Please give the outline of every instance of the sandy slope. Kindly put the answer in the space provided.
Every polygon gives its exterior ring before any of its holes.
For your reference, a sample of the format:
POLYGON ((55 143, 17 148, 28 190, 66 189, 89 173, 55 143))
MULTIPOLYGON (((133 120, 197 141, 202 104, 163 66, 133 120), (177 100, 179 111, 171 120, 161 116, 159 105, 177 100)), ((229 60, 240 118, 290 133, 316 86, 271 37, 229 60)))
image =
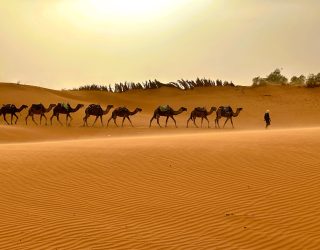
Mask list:
MULTIPOLYGON (((91 103, 98 103, 105 107, 108 103, 117 106, 126 106, 132 110, 137 107, 143 108, 143 112, 133 117, 133 123, 138 127, 147 127, 154 109, 161 104, 168 104, 177 109, 182 106, 187 107, 189 111, 177 117, 178 125, 184 127, 192 109, 197 106, 206 106, 209 110, 210 106, 231 105, 235 110, 238 106, 245 109, 235 121, 236 127, 240 129, 250 128, 251 129, 263 127, 263 114, 266 109, 270 109, 274 128, 286 127, 309 126, 317 126, 320 122, 320 89, 310 89, 294 87, 280 87, 248 88, 244 87, 234 88, 203 88, 190 91, 184 91, 168 88, 164 88, 156 90, 135 91, 119 94, 101 92, 71 91, 57 91, 24 85, 6 84, 0 84, 0 103, 13 103, 18 106, 22 104, 42 103, 46 105, 59 102, 68 102, 73 106, 79 103, 87 105, 91 103)), ((82 125, 82 118, 84 115, 84 108, 73 115, 74 119, 72 124, 77 127, 82 125)), ((27 111, 23 111, 18 124, 23 125, 27 111)), ((211 126, 213 126, 214 115, 210 116, 211 126)), ((107 114, 104 118, 105 124, 111 114, 107 114)), ((2 118, 0 118, 0 125, 4 123, 2 118)), ((54 126, 59 125, 54 120, 54 126)), ((65 118, 61 117, 64 123, 65 118)), ((172 121, 169 126, 173 126, 172 121)), ((89 121, 92 122, 93 118, 89 121)))
MULTIPOLYGON (((23 110, 17 126, 6 126, 0 116, 0 206, 0 249, 317 249, 320 244, 320 219, 319 183, 320 109, 320 89, 273 87, 251 89, 245 88, 223 88, 201 89, 186 92, 167 88, 118 94, 95 92, 58 91, 22 85, 0 84, 0 103, 14 103, 18 106, 22 104, 68 102, 75 106, 78 102, 87 105, 91 103, 122 105, 130 108, 141 107, 143 112, 131 118, 136 128, 99 127, 81 128, 84 109, 73 115, 72 127, 60 127, 55 121, 53 126, 24 125, 24 118, 27 112, 23 110), (236 130, 184 128, 192 107, 197 106, 217 106, 226 104, 245 109, 235 120, 236 130), (147 128, 154 108, 160 104, 167 103, 176 108, 184 105, 189 111, 177 117, 179 128, 158 129, 155 124, 152 129, 147 128), (267 131, 263 129, 263 113, 266 108, 271 109, 272 129, 267 131)), ((103 118, 105 124, 110 114, 103 118)), ((214 115, 210 119, 212 127, 214 115)))
POLYGON ((202 134, 156 135, 122 137, 98 139, 0 145, 0 205, 0 249, 318 249, 320 241, 319 163, 320 128, 262 131, 246 131, 221 133, 207 132, 202 134))

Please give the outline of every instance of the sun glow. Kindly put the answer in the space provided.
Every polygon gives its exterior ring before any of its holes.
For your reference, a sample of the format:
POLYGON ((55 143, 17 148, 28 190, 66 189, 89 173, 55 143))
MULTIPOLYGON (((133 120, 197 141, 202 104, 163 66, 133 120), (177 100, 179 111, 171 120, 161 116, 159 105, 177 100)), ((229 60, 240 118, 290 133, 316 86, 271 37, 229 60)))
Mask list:
POLYGON ((106 15, 110 16, 129 17, 137 17, 146 15, 147 16, 156 15, 160 13, 170 6, 171 0, 163 0, 159 1, 155 0, 149 1, 151 0, 111 0, 107 1, 101 0, 91 0, 89 1, 84 1, 83 4, 87 7, 87 11, 99 17, 103 17, 106 15))
POLYGON ((87 23, 93 24, 100 23, 125 23, 135 23, 151 21, 157 19, 164 17, 171 12, 189 4, 192 0, 81 0, 73 1, 62 0, 58 6, 59 11, 69 18, 75 20, 79 23, 87 23))

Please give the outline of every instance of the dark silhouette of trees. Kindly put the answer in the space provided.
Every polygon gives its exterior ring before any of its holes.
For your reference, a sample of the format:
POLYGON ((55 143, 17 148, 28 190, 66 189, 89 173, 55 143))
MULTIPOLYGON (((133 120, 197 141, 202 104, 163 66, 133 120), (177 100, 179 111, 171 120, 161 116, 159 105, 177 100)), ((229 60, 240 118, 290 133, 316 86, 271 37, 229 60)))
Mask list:
POLYGON ((253 84, 251 85, 254 86, 265 86, 269 84, 284 85, 304 86, 308 88, 311 88, 320 87, 320 73, 316 74, 310 74, 307 79, 304 75, 296 76, 292 76, 289 83, 287 78, 281 74, 281 70, 277 69, 276 70, 269 74, 266 78, 256 77, 252 79, 253 84))
MULTIPOLYGON (((198 78, 194 80, 190 80, 180 79, 175 82, 163 83, 156 79, 147 81, 134 83, 135 82, 123 82, 117 83, 113 85, 109 84, 110 85, 88 84, 72 90, 83 90, 102 91, 106 91, 112 93, 121 93, 133 90, 139 90, 158 89, 164 87, 168 87, 177 89, 182 90, 191 90, 196 88, 217 87, 235 87, 235 84, 231 81, 223 81, 219 79, 215 80, 204 78, 198 78)), ((290 83, 285 76, 281 74, 281 69, 276 69, 264 78, 260 77, 256 77, 252 79, 252 86, 257 87, 255 86, 277 85, 283 85, 304 86, 310 88, 320 87, 320 73, 316 74, 310 74, 307 79, 304 75, 290 77, 290 83)))
POLYGON ((210 79, 202 78, 198 78, 195 80, 187 80, 181 79, 176 82, 163 83, 157 80, 158 79, 153 80, 149 80, 144 82, 140 82, 136 83, 132 82, 117 83, 113 85, 113 87, 109 84, 108 86, 104 85, 90 84, 82 86, 78 88, 74 88, 73 90, 85 90, 104 91, 118 93, 126 92, 132 90, 136 90, 157 89, 163 87, 169 87, 178 89, 183 90, 190 90, 196 88, 206 87, 225 86, 229 86, 233 87, 235 86, 231 80, 231 82, 218 80, 216 82, 210 79))
POLYGON ((253 78, 253 82, 252 86, 264 86, 270 84, 278 84, 285 85, 288 83, 288 79, 286 77, 281 74, 281 70, 280 69, 276 69, 268 75, 268 76, 264 78, 258 77, 253 78))
POLYGON ((311 88, 320 87, 320 73, 316 74, 317 75, 313 74, 310 74, 307 79, 306 82, 306 86, 307 88, 311 88))
POLYGON ((294 76, 292 77, 290 81, 290 84, 293 85, 298 85, 300 86, 305 85, 306 81, 306 77, 303 75, 298 76, 300 77, 294 76))
POLYGON ((284 76, 281 74, 281 70, 279 69, 277 69, 271 73, 266 77, 266 81, 267 83, 282 84, 286 84, 288 83, 288 79, 284 76))
POLYGON ((223 86, 223 84, 221 80, 217 79, 216 82, 216 86, 223 86))

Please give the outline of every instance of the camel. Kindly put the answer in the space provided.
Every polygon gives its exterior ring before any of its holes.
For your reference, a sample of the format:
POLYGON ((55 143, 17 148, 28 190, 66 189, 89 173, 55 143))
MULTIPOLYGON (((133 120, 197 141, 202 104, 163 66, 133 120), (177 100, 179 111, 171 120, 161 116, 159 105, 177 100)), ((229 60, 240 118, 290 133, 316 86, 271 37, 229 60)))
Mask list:
POLYGON ((88 106, 85 111, 85 116, 83 119, 84 123, 83 126, 88 126, 87 120, 91 115, 96 116, 96 118, 92 126, 94 126, 98 118, 100 117, 101 122, 102 126, 104 126, 103 123, 102 116, 108 114, 108 113, 113 107, 113 105, 108 105, 106 109, 107 110, 103 110, 100 105, 94 104, 92 104, 88 106))
POLYGON ((32 104, 32 105, 29 109, 27 117, 25 118, 26 124, 27 126, 27 121, 30 115, 31 117, 33 122, 37 125, 38 125, 36 121, 34 119, 34 115, 40 115, 40 124, 41 126, 42 118, 43 116, 46 120, 45 126, 46 124, 47 126, 47 118, 45 114, 46 113, 50 112, 56 105, 57 104, 50 104, 48 108, 45 108, 43 104, 32 104))
POLYGON ((6 114, 11 114, 11 126, 13 123, 12 124, 13 118, 14 115, 16 118, 15 124, 17 124, 18 119, 18 115, 17 117, 16 113, 20 113, 20 112, 29 107, 26 105, 21 105, 20 108, 18 108, 13 104, 5 104, 7 105, 3 105, 0 109, 0 116, 2 113, 5 122, 9 125, 8 121, 6 119, 6 114))
POLYGON ((210 127, 209 125, 209 121, 207 117, 207 116, 211 115, 215 110, 216 112, 216 107, 211 107, 210 111, 208 111, 203 107, 197 107, 192 111, 188 120, 187 121, 187 129, 188 127, 189 121, 192 120, 195 126, 198 128, 197 124, 195 122, 196 118, 199 117, 201 118, 201 126, 202 128, 203 120, 204 119, 206 119, 208 123, 208 128, 210 127))
POLYGON ((133 125, 131 121, 129 116, 135 115, 137 113, 142 111, 142 109, 141 108, 137 108, 133 111, 132 112, 130 111, 125 107, 117 107, 112 113, 112 115, 108 121, 107 126, 108 127, 110 121, 113 119, 116 126, 118 127, 117 122, 116 124, 116 119, 119 115, 119 117, 123 117, 122 124, 122 128, 123 126, 125 118, 126 119, 128 119, 132 127, 133 127, 133 125))
POLYGON ((157 119, 157 124, 158 122, 159 127, 161 127, 159 120, 160 116, 166 116, 166 122, 165 127, 167 127, 167 124, 169 117, 174 121, 175 125, 176 129, 177 128, 176 121, 173 116, 178 115, 185 111, 187 111, 187 108, 183 107, 181 107, 178 111, 174 111, 169 105, 164 105, 166 106, 160 106, 155 109, 153 116, 150 121, 150 123, 149 127, 151 127, 151 126, 153 119, 157 119))
POLYGON ((226 124, 228 120, 230 120, 233 128, 234 128, 232 117, 237 117, 239 115, 243 108, 237 108, 236 112, 233 112, 232 108, 229 106, 226 107, 220 106, 216 112, 215 126, 215 128, 217 124, 220 129, 219 123, 219 119, 222 117, 226 117, 227 118, 225 122, 223 127, 225 127, 226 124))
POLYGON ((62 114, 66 114, 66 126, 70 126, 72 119, 70 113, 73 113, 77 111, 84 106, 83 104, 79 104, 74 108, 71 107, 70 104, 67 104, 59 103, 54 107, 53 112, 53 114, 50 119, 51 125, 52 125, 53 116, 54 117, 56 117, 58 122, 59 122, 62 127, 63 125, 59 119, 59 115, 62 114), (68 122, 68 118, 70 118, 70 121, 68 125, 68 122))

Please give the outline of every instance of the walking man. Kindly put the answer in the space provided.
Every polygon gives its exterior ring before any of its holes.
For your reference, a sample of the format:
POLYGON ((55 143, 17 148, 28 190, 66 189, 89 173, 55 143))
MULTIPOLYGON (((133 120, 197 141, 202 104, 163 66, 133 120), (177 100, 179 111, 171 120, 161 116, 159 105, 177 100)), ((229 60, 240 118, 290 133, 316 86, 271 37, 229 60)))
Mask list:
POLYGON ((266 127, 265 127, 267 130, 268 126, 272 125, 271 124, 271 120, 269 112, 270 113, 269 109, 268 111, 267 109, 264 115, 264 119, 266 123, 266 127))

